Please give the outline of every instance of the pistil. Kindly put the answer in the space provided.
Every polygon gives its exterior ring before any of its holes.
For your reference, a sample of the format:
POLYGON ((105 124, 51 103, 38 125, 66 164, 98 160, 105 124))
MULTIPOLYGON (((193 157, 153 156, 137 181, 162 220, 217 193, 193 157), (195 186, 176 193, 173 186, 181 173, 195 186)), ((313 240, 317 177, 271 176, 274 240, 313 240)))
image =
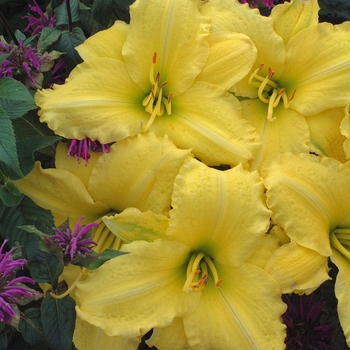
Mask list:
POLYGON ((158 54, 154 53, 151 67, 150 72, 150 80, 152 87, 149 95, 144 98, 142 104, 145 108, 146 112, 150 113, 151 116, 147 123, 143 128, 142 131, 146 132, 150 128, 154 121, 157 116, 163 116, 165 109, 169 116, 171 113, 171 106, 172 92, 167 97, 163 96, 163 90, 164 86, 169 82, 165 81, 160 83, 161 76, 159 71, 154 78, 154 69, 156 62, 158 54))
POLYGON ((222 281, 218 278, 218 274, 215 266, 212 260, 203 253, 193 253, 188 264, 185 285, 184 283, 183 291, 188 292, 196 291, 200 291, 206 286, 208 282, 209 274, 213 279, 216 287, 219 287, 222 281))
POLYGON ((269 66, 267 76, 265 77, 260 76, 258 73, 263 69, 264 65, 262 64, 253 72, 248 81, 249 85, 253 86, 258 88, 258 96, 260 100, 268 105, 267 119, 270 121, 274 121, 276 119, 273 115, 274 108, 277 107, 281 99, 282 99, 285 108, 288 109, 293 98, 295 94, 295 89, 289 99, 286 93, 286 89, 284 87, 280 88, 277 83, 271 80, 275 73, 269 66))

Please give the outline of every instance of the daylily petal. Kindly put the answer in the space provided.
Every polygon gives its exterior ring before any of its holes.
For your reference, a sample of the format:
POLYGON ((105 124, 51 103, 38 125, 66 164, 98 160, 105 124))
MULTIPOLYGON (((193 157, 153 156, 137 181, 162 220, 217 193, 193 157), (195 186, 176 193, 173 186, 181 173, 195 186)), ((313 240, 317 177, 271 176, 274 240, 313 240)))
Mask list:
POLYGON ((136 350, 141 340, 140 338, 132 338, 112 337, 107 335, 102 329, 92 325, 87 322, 82 320, 77 316, 73 338, 74 345, 79 349, 84 350, 97 350, 95 349, 112 350, 120 349, 127 350, 136 350))
POLYGON ((114 25, 107 29, 99 32, 86 39, 83 44, 79 45, 76 49, 84 61, 95 58, 100 58, 105 57, 123 61, 122 48, 125 42, 128 33, 129 25, 122 21, 116 21, 114 25))
POLYGON ((183 319, 189 345, 195 350, 230 349, 250 349, 263 350, 280 349, 284 348, 285 327, 280 320, 281 315, 285 312, 286 306, 282 301, 279 287, 275 280, 263 270, 251 264, 245 263, 238 267, 233 267, 222 265, 218 265, 218 272, 223 280, 218 289, 210 281, 202 293, 199 305, 194 312, 183 319))
POLYGON ((151 347, 155 346, 158 350, 191 350, 188 344, 186 335, 184 330, 183 319, 176 318, 170 326, 164 328, 158 329, 157 328, 153 330, 153 333, 150 339, 146 341, 147 345, 151 347))
POLYGON ((298 1, 286 2, 274 7, 271 12, 271 16, 269 16, 273 18, 273 26, 276 33, 280 35, 283 39, 286 45, 292 37, 302 30, 318 23, 318 16, 319 6, 317 0, 304 0, 302 1, 298 1))
POLYGON ((97 161, 103 154, 99 152, 90 152, 90 156, 88 164, 86 166, 85 162, 78 162, 75 158, 68 156, 68 148, 66 143, 60 142, 56 148, 55 161, 55 165, 57 169, 61 169, 66 170, 75 175, 79 178, 86 187, 88 187, 88 185, 92 170, 94 166, 97 161))
POLYGON ((13 182, 21 191, 32 199, 36 204, 45 209, 51 210, 55 217, 57 223, 61 224, 69 217, 74 223, 83 213, 85 217, 85 222, 92 222, 101 216, 109 212, 109 208, 103 203, 94 200, 89 193, 80 179, 73 174, 63 169, 43 169, 38 161, 31 172, 24 178, 13 182))
POLYGON ((214 33, 208 37, 210 45, 210 51, 208 59, 205 66, 201 72, 197 77, 196 81, 206 81, 212 84, 220 86, 227 90, 247 75, 256 59, 257 51, 253 43, 248 36, 237 33, 214 33))
POLYGON ((344 258, 338 251, 334 249, 331 258, 332 262, 338 267, 339 271, 337 275, 335 286, 335 294, 338 301, 338 305, 337 309, 340 322, 348 345, 350 345, 350 321, 349 314, 348 310, 350 309, 350 269, 349 260, 344 258))
POLYGON ((76 283, 77 308, 77 316, 86 321, 101 328, 110 336, 122 335, 129 338, 136 337, 144 334, 154 327, 165 327, 170 325, 175 317, 182 317, 193 311, 197 304, 201 293, 183 293, 182 288, 184 283, 190 252, 186 246, 177 242, 157 240, 151 243, 143 241, 137 241, 124 245, 121 249, 130 253, 110 260, 98 269, 91 272, 85 280, 76 283))
POLYGON ((163 80, 169 81, 166 87, 166 95, 172 91, 175 96, 186 90, 194 82, 195 78, 202 69, 208 57, 210 47, 205 39, 209 34, 210 20, 199 13, 197 1, 193 0, 184 0, 170 1, 156 0, 154 1, 136 1, 130 8, 131 25, 127 39, 123 49, 123 55, 130 75, 137 85, 145 91, 150 91, 150 83, 149 74, 154 53, 157 53, 157 61, 154 72, 159 72, 163 80))
POLYGON ((230 262, 236 267, 251 255, 259 240, 266 231, 269 224, 270 211, 265 207, 263 189, 258 172, 248 172, 242 169, 241 165, 226 171, 220 171, 207 167, 194 159, 190 159, 184 165, 175 181, 172 202, 173 208, 170 212, 169 228, 167 234, 170 239, 182 242, 190 247, 191 251, 201 251, 219 262, 230 262))
POLYGON ((318 25, 312 26, 295 35, 286 46, 286 60, 284 70, 282 75, 279 79, 280 86, 287 86, 287 95, 291 94, 293 90, 297 90, 291 103, 291 108, 306 116, 309 115, 314 115, 328 109, 342 107, 349 103, 350 95, 350 82, 348 78, 350 71, 350 58, 349 54, 350 42, 349 32, 350 30, 350 22, 345 22, 341 24, 334 26, 329 23, 319 23, 318 25))
POLYGON ((254 130, 240 115, 240 105, 237 99, 220 87, 202 81, 196 83, 185 93, 175 97, 172 101, 173 107, 171 116, 164 115, 156 118, 150 129, 160 136, 167 132, 170 139, 180 148, 192 148, 195 156, 208 165, 216 165, 225 164, 236 165, 240 163, 246 164, 248 159, 250 159, 260 146, 257 142, 254 130), (193 101, 202 101, 194 105, 193 101))
MULTIPOLYGON (((272 18, 261 16, 258 9, 251 9, 248 4, 241 4, 237 1, 225 0, 211 0, 201 5, 201 12, 211 18, 212 22, 212 30, 215 32, 234 32, 246 34, 254 43, 257 49, 257 58, 252 70, 255 70, 260 64, 264 64, 266 68, 271 67, 276 73, 276 78, 283 69, 285 54, 284 44, 282 38, 274 31, 272 18)), ((247 96, 251 98, 257 97, 257 89, 252 87, 248 83, 249 76, 234 86, 231 90, 240 96, 247 96)))
POLYGON ((69 139, 82 139, 88 137, 93 140, 97 140, 102 143, 107 143, 133 136, 141 131, 142 122, 146 123, 149 118, 149 114, 144 109, 142 105, 144 94, 130 78, 123 62, 106 58, 98 58, 89 60, 77 66, 72 72, 64 85, 55 85, 53 90, 49 89, 38 91, 35 96, 36 103, 42 109, 38 112, 41 122, 47 122, 49 127, 56 133, 69 139))
POLYGON ((262 103, 259 99, 245 100, 241 102, 243 116, 256 130, 260 137, 261 145, 261 149, 251 162, 251 169, 259 169, 264 160, 269 156, 273 157, 281 153, 290 152, 297 154, 301 153, 308 152, 309 148, 306 143, 310 142, 309 136, 308 127, 303 116, 290 109, 284 109, 282 105, 277 106, 273 112, 273 116, 277 120, 270 121, 266 119, 267 111, 267 104, 262 103))
POLYGON ((304 154, 297 156, 286 154, 275 161, 271 160, 267 161, 261 172, 267 189, 267 200, 268 206, 273 212, 272 219, 283 228, 288 236, 302 246, 315 250, 325 256, 331 256, 331 249, 328 235, 350 215, 350 198, 345 190, 350 187, 350 169, 333 159, 304 154))
POLYGON ((150 211, 142 212, 135 208, 127 208, 120 214, 108 217, 104 217, 103 220, 107 227, 124 242, 131 242, 137 240, 144 240, 150 242, 156 239, 168 239, 165 233, 168 227, 168 218, 165 216, 160 214, 156 214, 150 211))
POLYGON ((341 134, 345 136, 346 137, 346 141, 345 139, 343 146, 346 156, 347 160, 348 159, 350 158, 350 116, 348 108, 349 108, 347 105, 346 109, 345 116, 341 122, 340 128, 341 134))
POLYGON ((152 133, 146 133, 120 141, 111 146, 111 152, 103 156, 96 163, 91 175, 88 189, 93 198, 107 204, 116 211, 120 212, 129 207, 135 207, 143 211, 151 210, 156 213, 161 213, 168 212, 170 207, 172 188, 173 182, 185 160, 189 155, 191 151, 177 149, 173 143, 165 136, 157 137, 152 133))
POLYGON ((309 128, 311 143, 316 149, 316 154, 318 149, 321 153, 321 154, 329 157, 334 158, 343 163, 346 161, 346 157, 343 146, 346 139, 347 138, 340 133, 340 124, 344 116, 344 108, 338 108, 336 109, 327 110, 316 115, 305 118, 309 128))
POLYGON ((264 269, 279 283, 283 294, 292 293, 304 293, 309 294, 319 287, 322 283, 330 278, 328 274, 328 258, 321 255, 313 250, 300 246, 295 241, 282 246, 278 249, 275 252, 267 262, 264 269))

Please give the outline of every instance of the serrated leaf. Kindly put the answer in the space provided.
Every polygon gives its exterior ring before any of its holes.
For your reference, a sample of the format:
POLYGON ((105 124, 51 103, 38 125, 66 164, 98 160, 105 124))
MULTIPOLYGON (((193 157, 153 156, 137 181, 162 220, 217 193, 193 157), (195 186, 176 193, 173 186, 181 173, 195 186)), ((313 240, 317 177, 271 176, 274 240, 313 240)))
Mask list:
POLYGON ((75 48, 76 47, 84 42, 86 38, 81 28, 76 27, 70 32, 66 30, 62 32, 61 36, 56 44, 56 48, 58 51, 66 53, 62 57, 66 65, 69 72, 78 64, 82 62, 82 60, 75 48))
POLYGON ((32 239, 26 246, 27 263, 32 277, 35 281, 39 283, 43 283, 47 282, 53 284, 58 278, 61 274, 63 270, 63 266, 59 260, 55 257, 49 253, 42 251, 38 242, 32 239))
POLYGON ((72 298, 68 296, 62 299, 55 299, 48 295, 43 301, 41 305, 41 317, 45 338, 51 350, 64 350, 71 349, 72 345, 72 339, 74 330, 76 314, 75 307, 75 302, 72 298))
POLYGON ((3 203, 8 207, 13 207, 18 206, 23 198, 23 194, 17 189, 13 183, 6 181, 3 184, 1 181, 0 188, 0 198, 3 203))
POLYGON ((7 114, 10 119, 15 119, 20 117, 27 113, 30 110, 36 109, 37 107, 34 102, 33 98, 25 86, 21 83, 13 79, 4 77, 0 79, 0 106, 5 110, 7 114))
POLYGON ((19 164, 16 145, 14 132, 13 129, 12 124, 5 110, 0 107, 0 161, 3 162, 11 168, 18 176, 22 177, 23 175, 20 169, 19 164))
POLYGON ((53 144, 62 138, 58 136, 42 136, 44 137, 39 137, 23 139, 18 141, 17 146, 19 157, 19 161, 21 170, 24 176, 28 174, 32 169, 35 163, 34 154, 35 151, 42 149, 53 144))
POLYGON ((39 308, 30 308, 23 311, 22 316, 19 323, 19 329, 25 341, 30 344, 36 345, 37 349, 41 349, 45 345, 44 334, 43 334, 39 308))
MULTIPOLYGON (((60 6, 56 7, 54 11, 56 15, 56 26, 68 25, 69 19, 68 21, 67 2, 63 2, 60 6)), ((77 0, 70 0, 70 5, 71 19, 72 23, 78 22, 80 20, 79 13, 79 1, 77 0)))
POLYGON ((126 252, 122 252, 117 250, 111 249, 107 249, 102 252, 102 253, 98 254, 94 252, 90 255, 85 258, 81 259, 77 265, 83 267, 87 269, 92 270, 99 268, 101 266, 107 261, 118 256, 120 256, 128 253, 126 252))
POLYGON ((94 20, 101 24, 105 26, 109 25, 111 21, 112 12, 113 0, 95 0, 92 7, 92 13, 94 20))
POLYGON ((47 234, 52 234, 52 228, 54 225, 53 217, 50 211, 41 208, 35 204, 32 200, 25 196, 19 205, 15 207, 5 207, 0 218, 0 234, 3 239, 9 238, 9 245, 12 246, 17 242, 25 248, 28 243, 36 237, 18 228, 18 226, 28 225, 32 225, 36 227, 41 231, 47 234))
POLYGON ((38 51, 42 53, 43 53, 48 50, 48 48, 56 42, 59 38, 62 32, 61 30, 55 28, 49 27, 45 27, 42 31, 39 38, 37 46, 38 51))

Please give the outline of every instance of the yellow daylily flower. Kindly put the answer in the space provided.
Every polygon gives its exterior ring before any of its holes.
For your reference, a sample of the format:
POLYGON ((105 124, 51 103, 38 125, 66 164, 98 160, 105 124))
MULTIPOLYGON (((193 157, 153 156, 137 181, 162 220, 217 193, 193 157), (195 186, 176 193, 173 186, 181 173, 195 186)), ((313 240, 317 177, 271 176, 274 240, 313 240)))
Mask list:
MULTIPOLYGON (((350 73, 350 58, 348 54, 350 47, 350 22, 345 22, 339 25, 332 25, 328 23, 318 23, 318 4, 316 0, 293 0, 274 7, 269 18, 264 18, 257 10, 230 0, 214 0, 202 4, 201 12, 212 19, 215 32, 226 31, 244 33, 252 39, 258 50, 257 58, 250 73, 246 78, 231 87, 230 91, 242 99, 243 116, 255 127, 263 145, 261 150, 251 163, 253 169, 259 169, 266 156, 273 156, 282 152, 305 153, 309 152, 311 133, 311 145, 318 144, 318 138, 314 141, 312 137, 318 132, 311 130, 313 126, 307 123, 309 117, 337 108, 342 108, 350 102, 350 82, 347 78, 350 73)), ((324 122, 323 129, 326 130, 329 124, 333 123, 335 128, 339 128, 339 122, 330 112, 324 122)), ((336 145, 330 147, 338 147, 340 140, 336 139, 336 145)))
POLYGON ((348 276, 350 272, 350 197, 348 191, 350 187, 350 163, 343 164, 331 158, 302 154, 297 156, 290 154, 285 154, 277 160, 267 160, 262 169, 262 173, 267 191, 267 205, 273 212, 272 217, 275 222, 284 229, 286 233, 291 239, 293 244, 288 247, 281 246, 288 254, 279 251, 274 260, 269 262, 266 270, 276 270, 271 274, 280 281, 285 290, 289 292, 293 291, 293 286, 285 280, 295 281, 294 289, 301 291, 302 284, 307 292, 307 288, 315 288, 315 274, 326 276, 326 259, 329 257, 339 270, 335 286, 335 293, 338 300, 338 308, 340 321, 347 339, 347 343, 350 344, 350 318, 348 313, 343 311, 349 304, 349 290, 348 276), (312 250, 312 254, 306 252, 312 250), (295 267, 293 272, 291 266, 295 267))
MULTIPOLYGON (((168 228, 161 238, 150 241, 137 240, 123 246, 122 250, 130 253, 109 261, 76 284, 77 313, 80 318, 102 329, 110 336, 137 337, 154 328, 171 327, 164 330, 168 334, 177 334, 183 345, 186 346, 185 335, 189 348, 228 349, 283 349, 284 326, 279 320, 285 309, 278 285, 274 279, 261 268, 246 261, 259 245, 269 226, 270 213, 264 203, 264 190, 258 172, 246 172, 241 165, 226 171, 211 169, 191 157, 185 163, 175 181, 168 228)), ((159 217, 146 221, 140 220, 147 232, 159 230, 159 217)), ((118 216, 104 218, 105 223, 118 234, 118 216)), ((152 341, 155 345, 164 344, 164 336, 160 328, 152 341)), ((124 217, 120 227, 126 230, 124 217)), ((139 229, 128 231, 138 235, 139 229)), ((136 214, 130 213, 133 222, 136 214)), ((148 233, 146 237, 154 237, 148 233)))
POLYGON ((103 237, 108 240, 114 237, 105 226, 101 219, 104 215, 118 213, 129 207, 135 207, 142 211, 152 210, 154 213, 167 215, 170 207, 173 182, 186 157, 190 157, 190 151, 177 149, 173 143, 166 137, 157 137, 152 133, 146 133, 117 142, 112 145, 110 153, 92 153, 88 165, 77 163, 75 159, 67 156, 67 147, 62 143, 58 145, 55 158, 56 168, 43 169, 38 161, 33 170, 24 178, 13 182, 19 189, 41 207, 51 210, 55 218, 56 225, 61 225, 69 216, 72 227, 81 216, 85 216, 84 223, 97 221, 102 223, 94 234, 93 239, 102 245, 103 237))
POLYGON ((196 157, 210 165, 247 163, 259 147, 254 129, 241 117, 241 109, 238 100, 226 91, 227 87, 236 83, 249 72, 256 57, 256 48, 246 35, 235 33, 226 33, 222 35, 210 35, 210 20, 199 13, 197 0, 137 0, 130 8, 130 26, 117 21, 114 26, 93 36, 76 49, 85 60, 75 68, 63 85, 54 85, 53 89, 41 90, 36 93, 35 100, 40 109, 40 121, 45 123, 58 134, 70 139, 82 139, 88 137, 104 144, 116 141, 150 130, 161 136, 167 134, 179 148, 191 148, 196 157))

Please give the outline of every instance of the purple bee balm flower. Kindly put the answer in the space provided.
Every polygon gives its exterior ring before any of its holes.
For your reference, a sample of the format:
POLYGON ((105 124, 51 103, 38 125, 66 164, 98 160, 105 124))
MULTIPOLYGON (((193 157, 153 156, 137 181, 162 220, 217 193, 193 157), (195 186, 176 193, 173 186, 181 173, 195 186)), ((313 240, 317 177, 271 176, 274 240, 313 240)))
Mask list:
POLYGON ((63 259, 64 265, 72 264, 76 264, 83 258, 91 254, 92 252, 92 247, 97 246, 96 242, 90 239, 90 230, 94 227, 99 226, 99 223, 95 222, 89 224, 81 227, 80 225, 82 220, 85 219, 83 215, 77 222, 73 232, 71 230, 69 227, 65 229, 53 228, 55 235, 45 238, 47 243, 49 247, 58 246, 61 250, 63 254, 63 259))
POLYGON ((332 348, 329 344, 332 338, 334 329, 333 324, 321 323, 322 317, 324 313, 322 308, 325 306, 325 302, 320 302, 313 294, 308 296, 306 295, 299 296, 295 294, 290 295, 284 295, 283 300, 287 303, 288 307, 287 311, 282 317, 283 321, 287 327, 287 335, 285 342, 288 350, 310 349, 329 350, 332 348))
POLYGON ((108 144, 101 144, 97 141, 93 141, 88 138, 84 138, 86 139, 80 140, 74 139, 69 141, 69 144, 68 155, 72 157, 77 159, 80 163, 80 159, 84 159, 87 166, 88 162, 90 155, 89 151, 108 153, 110 152, 110 145, 108 144))
POLYGON ((49 71, 55 63, 55 60, 61 55, 56 51, 42 54, 32 47, 23 45, 23 40, 21 40, 18 45, 12 45, 0 40, 0 55, 9 54, 0 64, 0 78, 7 77, 15 79, 21 82, 28 88, 32 88, 34 89, 41 88, 44 79, 43 72, 49 71))
POLYGON ((42 31, 43 28, 48 27, 54 27, 56 22, 56 16, 55 14, 51 15, 50 13, 46 12, 44 13, 40 7, 36 2, 37 1, 33 0, 35 6, 29 5, 31 11, 35 14, 39 15, 39 17, 32 16, 32 15, 22 17, 28 19, 28 24, 24 31, 29 33, 33 36, 38 33, 42 31))
POLYGON ((15 324, 14 319, 19 319, 19 311, 16 304, 25 304, 30 301, 36 299, 38 293, 34 290, 28 289, 23 283, 35 284, 34 280, 28 277, 23 276, 19 277, 15 277, 17 268, 22 268, 28 262, 24 259, 20 259, 14 260, 13 256, 16 247, 7 252, 3 252, 5 245, 8 240, 5 240, 0 247, 0 322, 8 324, 15 324))
POLYGON ((244 4, 244 3, 248 3, 250 7, 254 8, 258 7, 262 5, 264 5, 270 8, 274 5, 274 1, 272 0, 241 0, 240 2, 244 4))

